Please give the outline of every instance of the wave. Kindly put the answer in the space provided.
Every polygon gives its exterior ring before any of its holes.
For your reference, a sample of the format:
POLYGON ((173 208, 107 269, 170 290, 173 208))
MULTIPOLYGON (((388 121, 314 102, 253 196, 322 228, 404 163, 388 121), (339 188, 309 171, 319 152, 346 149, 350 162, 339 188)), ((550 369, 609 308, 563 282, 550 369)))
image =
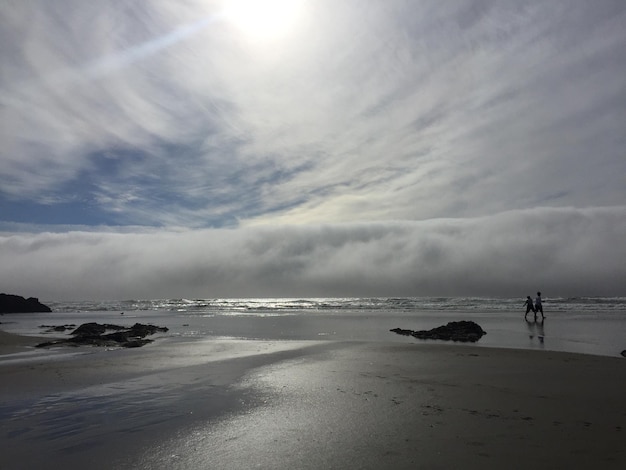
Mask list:
MULTIPOLYGON (((103 301, 53 301, 45 302, 53 311, 64 312, 117 311, 133 311, 162 310, 178 312, 221 314, 291 314, 311 312, 323 312, 327 313, 377 311, 411 312, 416 311, 483 311, 490 312, 522 310, 524 299, 520 298, 448 297, 394 297, 392 298, 263 298, 245 299, 154 299, 103 301)), ((626 313, 626 297, 591 297, 551 298, 547 297, 543 300, 545 309, 554 312, 609 312, 626 313)))

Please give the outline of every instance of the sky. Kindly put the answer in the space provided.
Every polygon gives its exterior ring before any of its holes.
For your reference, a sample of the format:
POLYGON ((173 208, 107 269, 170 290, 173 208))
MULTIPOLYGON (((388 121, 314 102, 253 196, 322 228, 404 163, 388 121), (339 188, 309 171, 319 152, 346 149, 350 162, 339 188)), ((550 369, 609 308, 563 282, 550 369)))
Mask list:
POLYGON ((0 291, 51 300, 250 297, 459 296, 526 297, 541 289, 545 297, 626 296, 626 3, 621 0, 494 1, 490 0, 142 0, 56 0, 0 1, 0 291))

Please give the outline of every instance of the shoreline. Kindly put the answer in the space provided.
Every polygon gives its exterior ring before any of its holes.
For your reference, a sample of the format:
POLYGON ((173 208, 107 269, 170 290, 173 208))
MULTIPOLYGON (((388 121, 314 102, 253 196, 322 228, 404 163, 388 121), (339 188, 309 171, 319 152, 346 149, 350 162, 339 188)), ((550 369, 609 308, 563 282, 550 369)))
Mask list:
MULTIPOLYGON (((513 344, 509 346, 500 342, 489 344, 494 336, 488 334, 476 343, 469 343, 438 340, 430 340, 407 338, 385 331, 391 338, 387 341, 377 339, 373 342, 390 342, 411 345, 438 346, 444 345, 453 346, 464 346, 478 348, 546 352, 544 353, 566 353, 615 358, 625 357, 626 349, 617 347, 609 351, 593 351, 544 348, 543 331, 530 331, 529 341, 540 341, 541 347, 528 347, 520 343, 513 344)), ((0 357, 11 354, 47 350, 33 348, 38 344, 48 342, 52 340, 65 338, 68 336, 63 334, 49 335, 36 335, 15 333, 4 330, 0 324, 0 357)), ((222 338, 237 338, 246 341, 329 341, 343 342, 347 339, 340 338, 336 339, 331 335, 324 334, 316 339, 306 338, 287 339, 277 338, 250 338, 218 334, 185 338, 190 341, 213 341, 222 338)), ((54 347, 58 350, 64 348, 71 351, 89 350, 90 346, 80 345, 82 346, 64 346, 54 347)), ((156 343, 168 339, 180 339, 180 332, 173 335, 156 336, 156 343)), ((371 341, 366 338, 355 338, 348 341, 371 341)), ((554 342, 554 338, 549 338, 550 342, 554 342)), ((95 346, 95 350, 103 348, 95 346)))
MULTIPOLYGON (((622 396, 626 381, 626 365, 618 358, 562 352, 473 347, 469 345, 355 341, 281 341, 165 338, 138 349, 70 348, 80 352, 0 365, 1 433, 9 448, 4 456, 7 470, 39 467, 52 460, 65 467, 86 465, 94 469, 117 467, 121 469, 249 468, 254 462, 259 468, 481 468, 505 468, 516 462, 520 467, 624 468, 626 451, 623 447, 626 419, 622 396)), ((28 348, 26 339, 0 335, 28 348)))
POLYGON ((414 312, 372 311, 334 314, 321 312, 310 313, 306 311, 266 316, 258 313, 216 314, 185 312, 181 313, 162 310, 128 311, 122 316, 119 311, 78 312, 55 312, 44 314, 7 314, 0 328, 12 333, 45 337, 49 339, 66 337, 67 333, 58 333, 43 329, 43 325, 79 325, 85 322, 116 324, 129 327, 135 323, 152 324, 169 328, 169 333, 158 336, 207 337, 232 337, 262 340, 355 340, 405 343, 408 339, 389 331, 394 328, 417 330, 427 330, 444 325, 451 321, 470 320, 480 325, 487 334, 473 345, 480 348, 487 347, 576 352, 611 357, 621 357, 620 353, 626 348, 626 322, 622 315, 606 315, 599 317, 586 315, 564 314, 557 315, 549 313, 546 322, 528 322, 515 311, 490 312, 486 311, 426 311, 414 312))
POLYGON ((40 343, 47 341, 50 338, 38 336, 21 335, 4 331, 5 330, 0 329, 0 356, 2 355, 11 354, 23 351, 30 347, 33 347, 40 343))

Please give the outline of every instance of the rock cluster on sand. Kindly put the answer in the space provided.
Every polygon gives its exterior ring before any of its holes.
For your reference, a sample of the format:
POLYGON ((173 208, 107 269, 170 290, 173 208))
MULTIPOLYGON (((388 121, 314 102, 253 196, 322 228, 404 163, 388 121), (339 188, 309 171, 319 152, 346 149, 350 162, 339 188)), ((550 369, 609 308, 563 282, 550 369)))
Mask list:
POLYGON ((37 347, 45 347, 61 345, 75 346, 84 345, 133 348, 131 347, 140 347, 153 341, 144 337, 154 334, 157 332, 166 332, 169 328, 137 323, 130 328, 122 326, 109 324, 100 324, 93 322, 83 324, 73 331, 70 338, 55 340, 43 343, 37 345, 37 347))
POLYGON ((397 328, 389 330, 396 333, 407 336, 412 336, 419 339, 426 339, 447 340, 463 342, 476 342, 486 333, 479 325, 472 321, 458 321, 456 322, 450 322, 446 325, 440 326, 430 330, 423 330, 417 331, 405 329, 397 328))
POLYGON ((51 309, 45 305, 41 304, 37 298, 31 297, 27 299, 21 296, 1 293, 0 296, 0 313, 19 313, 42 312, 51 312, 51 309))
POLYGON ((70 325, 41 325, 38 327, 43 328, 47 328, 46 332, 62 332, 75 329, 77 325, 73 324, 68 324, 70 325))

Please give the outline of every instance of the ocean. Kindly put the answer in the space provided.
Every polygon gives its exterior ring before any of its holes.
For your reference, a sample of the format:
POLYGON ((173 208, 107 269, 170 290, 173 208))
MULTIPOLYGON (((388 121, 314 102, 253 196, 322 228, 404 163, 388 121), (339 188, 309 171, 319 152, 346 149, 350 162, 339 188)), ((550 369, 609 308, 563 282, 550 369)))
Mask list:
POLYGON ((137 322, 169 327, 169 332, 153 336, 158 341, 188 341, 221 338, 279 341, 301 340, 422 342, 414 338, 398 335, 388 330, 396 327, 415 330, 430 329, 451 321, 473 320, 488 333, 474 346, 550 350, 618 357, 626 347, 626 297, 544 298, 545 321, 534 321, 532 314, 525 320, 524 298, 434 297, 410 298, 204 299, 170 299, 103 301, 41 301, 52 309, 53 313, 9 314, 0 317, 1 329, 19 334, 60 337, 68 333, 48 332, 50 326, 77 325, 86 322, 112 323, 129 326, 137 322))

